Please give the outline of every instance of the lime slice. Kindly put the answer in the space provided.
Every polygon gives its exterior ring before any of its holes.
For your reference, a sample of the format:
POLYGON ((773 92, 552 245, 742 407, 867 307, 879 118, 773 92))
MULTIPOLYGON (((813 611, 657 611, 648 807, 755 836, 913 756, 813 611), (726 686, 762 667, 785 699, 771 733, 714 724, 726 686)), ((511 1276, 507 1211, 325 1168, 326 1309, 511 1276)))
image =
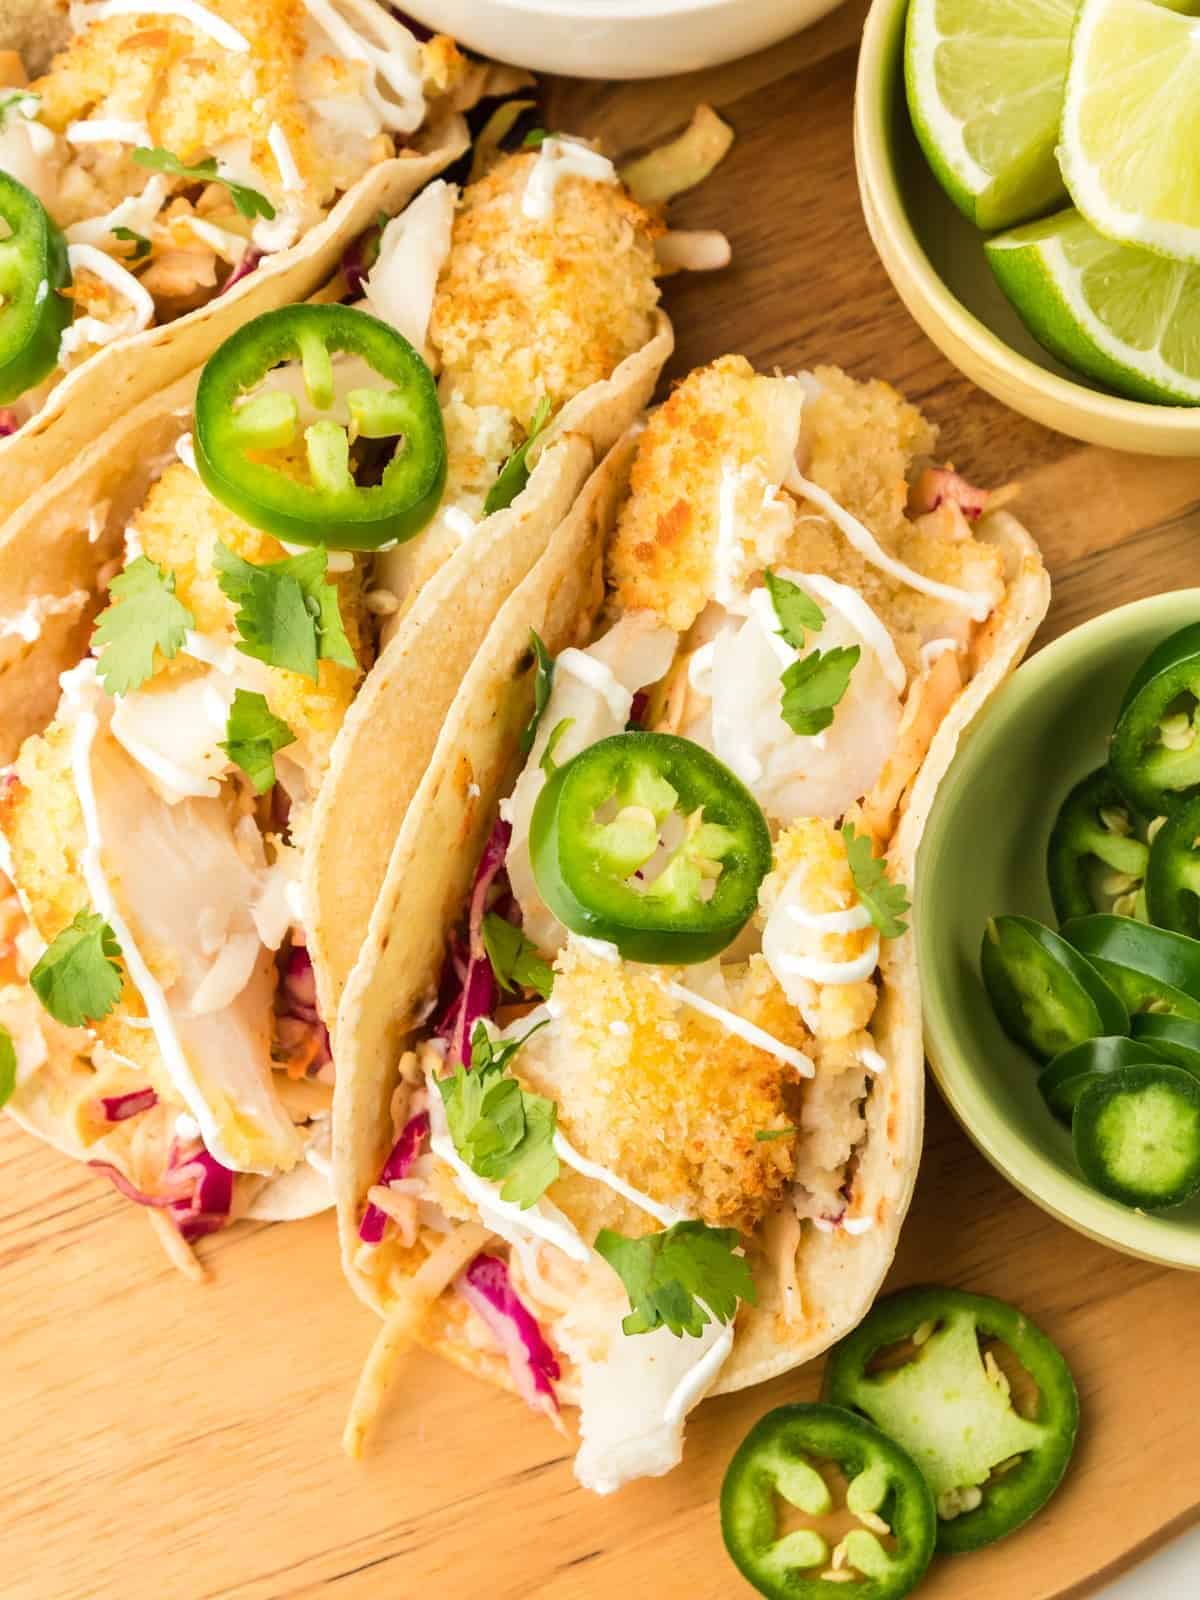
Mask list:
POLYGON ((1200 269, 1102 236, 1074 209, 996 236, 984 244, 988 260, 1004 292, 1038 341, 1067 365, 1130 397, 1171 404, 1200 404, 1200 269))
POLYGON ((907 19, 905 74, 909 108, 914 130, 937 179, 965 216, 982 229, 1004 227, 1036 216, 1066 197, 1055 156, 1071 34, 1079 0, 912 0, 907 19))
POLYGON ((1200 19, 1183 14, 1184 0, 1168 5, 1149 0, 1084 0, 1072 44, 1059 155, 1069 192, 1078 209, 1097 229, 1113 238, 1187 260, 1200 261, 1200 19))

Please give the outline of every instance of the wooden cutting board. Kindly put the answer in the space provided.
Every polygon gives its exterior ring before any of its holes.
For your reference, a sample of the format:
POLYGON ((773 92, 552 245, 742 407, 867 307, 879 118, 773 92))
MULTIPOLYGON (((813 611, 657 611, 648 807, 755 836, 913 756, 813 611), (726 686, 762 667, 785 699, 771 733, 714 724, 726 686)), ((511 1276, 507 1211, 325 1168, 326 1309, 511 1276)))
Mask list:
MULTIPOLYGON (((213 1282, 193 1287, 167 1267, 142 1217, 97 1178, 40 1148, 5 1121, 0 1129, 0 1436, 0 1595, 5 1600, 375 1600, 529 1600, 606 1600, 622 1594, 688 1600, 749 1595, 723 1553, 714 1504, 724 1466, 748 1425, 773 1404, 816 1394, 816 1369, 704 1406, 690 1425, 686 1463, 674 1475, 599 1501, 574 1486, 568 1443, 516 1402, 423 1355, 413 1355, 373 1456, 353 1467, 339 1453, 342 1416, 375 1324, 341 1284, 330 1218, 288 1227, 241 1226, 206 1249, 213 1282)), ((739 141, 719 176, 678 207, 681 225, 725 227, 734 242, 735 265, 722 276, 671 283, 667 297, 680 337, 674 372, 734 349, 766 368, 830 361, 893 381, 943 424, 946 452, 983 483, 1023 480, 1022 515, 1040 539, 1057 586, 1044 640, 1122 601, 1199 581, 1200 464, 1154 462, 1081 448, 1018 418, 959 378, 909 320, 875 259, 859 212, 851 159, 851 94, 862 5, 854 0, 811 33, 771 52, 697 79, 623 87, 559 83, 550 85, 547 126, 606 134, 617 151, 647 144, 682 124, 698 97, 722 106, 739 141)), ((1079 1380, 1084 1414, 1079 1452, 1062 1492, 1029 1529, 991 1551, 937 1565, 920 1594, 927 1600, 1057 1600, 1083 1595, 1194 1518, 1200 1496, 1200 1284, 1106 1251, 1063 1229, 1009 1189, 933 1102, 922 1174, 892 1280, 954 1283, 1016 1300, 1063 1346, 1079 1380)))

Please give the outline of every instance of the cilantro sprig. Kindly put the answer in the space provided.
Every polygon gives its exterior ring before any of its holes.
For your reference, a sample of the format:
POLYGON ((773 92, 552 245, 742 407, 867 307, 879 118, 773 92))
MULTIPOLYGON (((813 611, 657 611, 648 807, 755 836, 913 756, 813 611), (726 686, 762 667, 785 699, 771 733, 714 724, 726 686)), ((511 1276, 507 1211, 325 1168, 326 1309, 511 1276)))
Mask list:
POLYGON ((0 1110, 9 1101, 16 1087, 17 1065, 16 1051, 10 1033, 0 1025, 0 1110))
POLYGON ((358 665, 342 623, 336 587, 325 581, 327 550, 318 547, 278 562, 258 565, 246 561, 222 543, 217 545, 214 559, 222 592, 239 607, 235 621, 240 635, 238 650, 270 665, 295 672, 317 681, 319 659, 328 659, 352 669, 358 665))
POLYGON ((169 660, 182 648, 187 631, 195 626, 194 614, 176 598, 176 577, 141 555, 111 581, 109 588, 114 600, 100 615, 93 636, 93 645, 99 648, 98 672, 107 693, 120 696, 138 687, 153 674, 156 650, 169 660))
POLYGON ((904 884, 892 883, 887 877, 884 862, 874 855, 871 840, 868 836, 858 834, 852 823, 846 823, 841 828, 847 859, 859 899, 870 915, 875 926, 884 938, 897 938, 906 931, 907 923, 901 920, 911 906, 904 884))
POLYGON ((0 133, 6 129, 9 115, 17 111, 29 121, 37 116, 41 101, 39 94, 23 89, 16 89, 0 94, 0 133))
POLYGON ((485 517, 508 507, 524 489, 531 475, 526 461, 532 445, 546 426, 551 413, 551 403, 549 397, 542 397, 530 422, 526 438, 512 453, 502 467, 484 502, 483 513, 485 517))
POLYGON ((272 203, 260 192, 220 174, 216 157, 210 157, 192 165, 187 165, 171 152, 161 147, 138 147, 131 153, 135 162, 149 170, 198 182, 219 184, 226 188, 238 213, 249 220, 260 217, 273 221, 277 211, 272 203))
POLYGON ((755 1134, 755 1142, 768 1142, 797 1135, 802 1131, 798 1126, 786 1126, 784 1127, 757 1130, 755 1134))
POLYGON ((509 994, 532 989, 543 998, 549 998, 553 983, 553 971, 534 945, 520 929, 496 913, 488 913, 484 918, 482 931, 485 948, 496 979, 501 988, 509 994))
POLYGON ((266 793, 276 782, 274 755, 295 742, 296 736, 286 722, 271 713, 265 696, 260 693, 236 689, 227 722, 227 738, 219 744, 233 763, 243 771, 259 794, 266 793))
POLYGON ((798 585, 766 568, 764 581, 772 602, 779 625, 778 631, 789 645, 798 650, 804 648, 806 633, 820 631, 824 623, 824 614, 814 600, 798 585))
POLYGON ((829 727, 833 720, 834 710, 846 692, 851 674, 861 655, 860 645, 848 647, 834 647, 827 651, 814 650, 787 667, 781 676, 782 689, 781 712, 784 720, 795 733, 810 737, 829 727))
POLYGON ((525 1209, 533 1205, 559 1176, 559 1164, 553 1143, 557 1117, 556 1102, 524 1090, 516 1079, 506 1074, 507 1064, 536 1027, 519 1039, 495 1048, 482 1022, 477 1024, 471 1039, 471 1068, 457 1067, 453 1074, 437 1080, 455 1149, 472 1170, 487 1180, 502 1183, 501 1198, 525 1209))
POLYGON ((547 777, 551 777, 560 765, 555 754, 558 745, 563 737, 574 723, 575 718, 562 718, 553 728, 545 746, 539 765, 547 777))
POLYGON ((523 732, 520 744, 521 753, 527 754, 531 748, 552 690, 554 673, 554 662, 539 634, 531 627, 530 634, 530 646, 536 659, 536 670, 534 688, 534 708, 530 719, 523 732))
POLYGON ((63 1026, 79 1027, 106 1017, 118 1002, 124 981, 118 959, 122 953, 113 930, 98 913, 82 909, 48 946, 30 973, 29 984, 46 1011, 63 1026))
POLYGON ((619 1275, 628 1293, 631 1310, 621 1324, 626 1335, 637 1335, 666 1325, 674 1335, 699 1337, 712 1320, 727 1324, 734 1316, 739 1300, 756 1303, 755 1285, 746 1259, 735 1253, 741 1241, 737 1230, 712 1228, 700 1221, 685 1221, 635 1239, 605 1228, 596 1236, 595 1249, 619 1275))
POLYGON ((151 253, 152 243, 150 239, 144 235, 123 225, 118 225, 111 229, 112 235, 120 241, 132 244, 134 248, 127 259, 135 263, 142 261, 151 253))

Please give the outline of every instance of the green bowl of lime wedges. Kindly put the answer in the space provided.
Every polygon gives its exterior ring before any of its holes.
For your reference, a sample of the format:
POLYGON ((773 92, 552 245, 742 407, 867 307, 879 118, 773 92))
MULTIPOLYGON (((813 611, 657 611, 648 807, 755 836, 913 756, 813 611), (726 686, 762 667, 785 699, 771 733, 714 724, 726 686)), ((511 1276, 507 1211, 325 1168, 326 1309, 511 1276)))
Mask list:
POLYGON ((1176 631, 1200 619, 1200 588, 1134 602, 1086 623, 1034 654, 997 693, 967 733, 932 808, 916 867, 914 917, 923 994, 926 1054, 943 1095, 972 1140, 1010 1182, 1067 1226, 1124 1252, 1168 1265, 1200 1270, 1200 1197, 1155 1214, 1119 1203, 1091 1185, 1077 1163, 1070 1128, 1049 1107, 1039 1089, 1039 1063, 1006 1033, 991 1003, 981 971, 981 948, 988 919, 1016 915, 1058 928, 1047 875, 1048 845, 1060 807, 1077 782, 1107 760, 1109 738, 1131 679, 1148 654, 1176 631))
POLYGON ((859 183, 868 226, 885 267, 911 313, 945 354, 982 387, 1033 419, 1088 442, 1158 454, 1200 455, 1200 20, 1200 0, 973 0, 875 0, 866 26, 859 66, 855 126, 859 183))

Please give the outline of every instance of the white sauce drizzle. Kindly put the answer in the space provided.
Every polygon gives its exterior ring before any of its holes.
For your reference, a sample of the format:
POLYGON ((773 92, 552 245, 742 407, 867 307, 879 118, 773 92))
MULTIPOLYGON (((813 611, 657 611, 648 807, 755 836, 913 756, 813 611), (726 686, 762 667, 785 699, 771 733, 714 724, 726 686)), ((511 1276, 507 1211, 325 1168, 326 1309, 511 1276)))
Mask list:
POLYGON ((341 10, 347 11, 365 28, 384 35, 387 43, 377 45, 361 35, 330 0, 303 0, 309 14, 345 58, 366 64, 371 72, 362 86, 363 97, 387 128, 404 133, 414 132, 425 116, 425 102, 421 72, 421 50, 413 35, 372 0, 339 0, 341 10), (396 98, 390 99, 379 91, 377 80, 382 80, 396 98))
POLYGON ((560 1131, 556 1131, 554 1137, 554 1151, 562 1162, 584 1176, 603 1184, 620 1196, 654 1217, 666 1227, 687 1219, 688 1214, 657 1202, 606 1167, 587 1158, 577 1151, 560 1131))
POLYGON ((196 0, 101 0, 101 4, 90 13, 90 20, 99 20, 122 15, 160 15, 176 17, 191 24, 197 31, 206 34, 221 47, 234 52, 248 52, 251 44, 238 30, 196 0))
POLYGON ((632 703, 632 695, 621 684, 608 664, 585 651, 571 647, 560 653, 556 660, 557 667, 598 693, 604 700, 614 719, 623 724, 627 720, 632 703))
POLYGON ((877 658, 885 676, 898 695, 903 693, 907 682, 907 674, 889 631, 868 602, 853 588, 820 574, 805 573, 796 575, 786 574, 811 590, 841 615, 869 646, 877 658))
POLYGON ((872 533, 825 490, 796 471, 789 476, 787 486, 820 508, 830 518, 856 550, 867 560, 905 585, 964 611, 976 622, 984 621, 994 607, 990 596, 941 583, 916 571, 886 552, 872 533))
POLYGON ((135 276, 101 249, 86 243, 68 244, 68 259, 73 272, 80 268, 90 271, 107 283, 129 302, 133 319, 125 326, 106 323, 88 314, 80 317, 64 330, 60 343, 59 354, 60 361, 87 342, 103 344, 146 328, 155 320, 155 306, 152 297, 135 276))
POLYGON ((448 1133, 431 1135, 430 1146, 432 1152, 453 1170, 466 1197, 477 1207, 484 1222, 504 1236, 508 1228, 523 1230, 556 1246, 572 1259, 586 1263, 590 1257, 590 1250, 565 1215, 543 1197, 531 1207, 525 1209, 502 1198, 496 1185, 476 1174, 459 1155, 448 1133))
POLYGON ((188 431, 177 438, 174 449, 178 460, 191 471, 198 474, 193 437, 192 433, 188 431))
POLYGON ((619 181, 613 162, 583 144, 557 137, 547 137, 543 142, 528 178, 522 198, 522 214, 531 220, 546 221, 552 216, 557 185, 563 177, 572 176, 614 186, 619 181))
POLYGON ((463 508, 450 506, 441 511, 441 522, 464 543, 474 534, 478 524, 463 508))
POLYGON ((731 1352, 734 1340, 734 1327, 729 1323, 704 1354, 678 1383, 668 1399, 663 1413, 664 1423, 669 1426, 679 1425, 708 1389, 731 1352))
POLYGON ((153 144, 152 136, 146 126, 133 120, 117 118, 96 118, 79 120, 69 124, 65 131, 65 138, 71 144, 82 145, 109 141, 148 147, 153 144))
POLYGON ((756 1025, 673 980, 655 979, 665 993, 716 1021, 728 1032, 790 1065, 803 1077, 815 1076, 815 1068, 811 1058, 799 1050, 782 1042, 756 1025))
POLYGON ((91 774, 91 748, 99 729, 99 718, 83 705, 80 687, 96 683, 96 662, 90 658, 61 676, 64 691, 77 710, 71 741, 72 774, 81 809, 87 843, 80 855, 80 865, 93 905, 113 930, 131 977, 142 998, 157 1043, 172 1081, 200 1126, 207 1147, 226 1167, 238 1167, 225 1150, 218 1125, 201 1093, 175 1029, 165 995, 149 969, 122 914, 103 868, 101 823, 91 774))
POLYGON ((844 1218, 841 1223, 841 1227, 848 1233, 852 1235, 861 1235, 872 1229, 874 1225, 874 1219, 870 1217, 859 1217, 857 1218, 844 1218))
POLYGON ((880 949, 879 935, 875 934, 863 955, 848 961, 829 961, 787 954, 777 956, 776 963, 780 971, 792 976, 805 978, 815 983, 836 986, 846 985, 866 980, 873 974, 878 964, 880 949))
POLYGON ((868 1070, 878 1075, 887 1070, 887 1059, 879 1052, 870 1046, 862 1046, 857 1053, 859 1062, 868 1070))
POLYGON ((813 912, 800 905, 790 904, 785 907, 787 918, 802 927, 827 934, 845 934, 862 930, 871 925, 871 915, 865 906, 858 904, 848 909, 825 912, 813 912))

